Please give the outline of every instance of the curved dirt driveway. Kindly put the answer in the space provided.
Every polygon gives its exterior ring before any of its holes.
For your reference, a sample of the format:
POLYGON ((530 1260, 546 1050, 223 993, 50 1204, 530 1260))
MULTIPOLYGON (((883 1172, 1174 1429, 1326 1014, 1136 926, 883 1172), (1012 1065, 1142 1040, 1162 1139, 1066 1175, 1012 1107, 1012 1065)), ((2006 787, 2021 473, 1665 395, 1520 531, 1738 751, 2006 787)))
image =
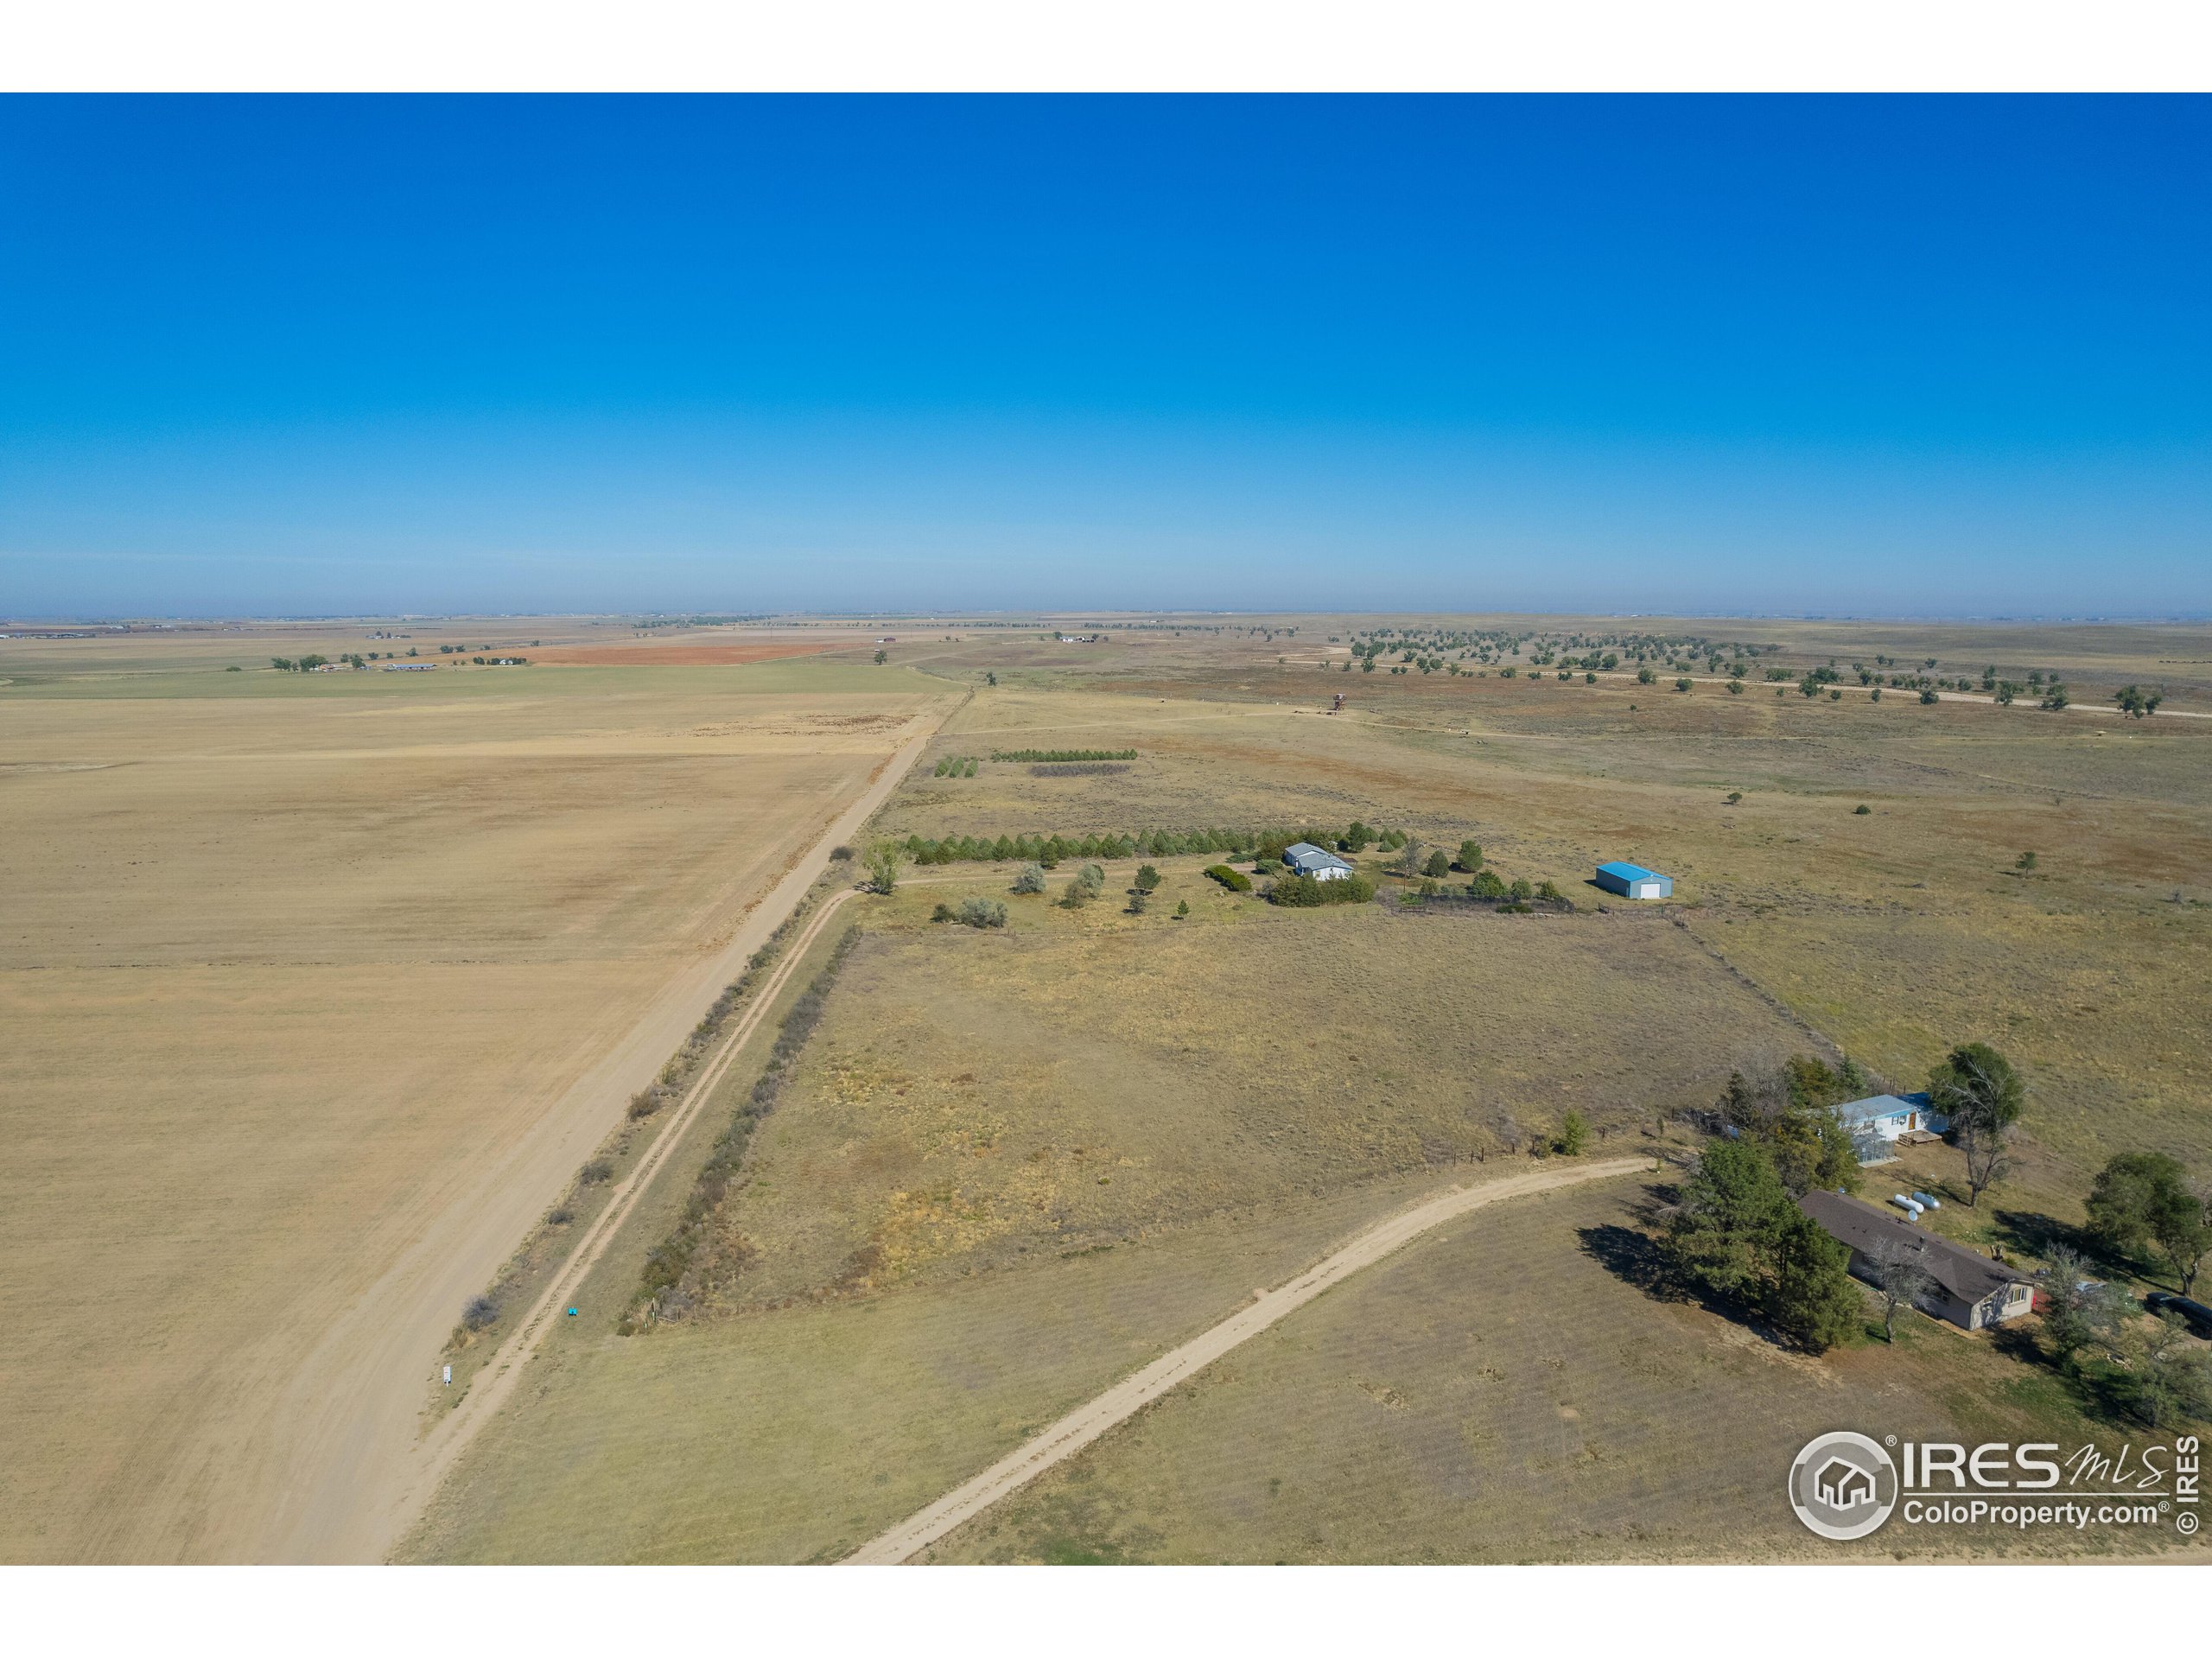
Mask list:
POLYGON ((848 1559, 849 1564, 894 1564, 905 1561, 1002 1497, 1083 1448, 1232 1349, 1276 1323, 1340 1281, 1385 1257, 1423 1232, 1493 1202, 1647 1170, 1649 1160, 1636 1158, 1535 1172, 1452 1191, 1379 1223, 1284 1286, 1260 1294, 1249 1305, 1063 1417, 964 1484, 868 1543, 848 1559))

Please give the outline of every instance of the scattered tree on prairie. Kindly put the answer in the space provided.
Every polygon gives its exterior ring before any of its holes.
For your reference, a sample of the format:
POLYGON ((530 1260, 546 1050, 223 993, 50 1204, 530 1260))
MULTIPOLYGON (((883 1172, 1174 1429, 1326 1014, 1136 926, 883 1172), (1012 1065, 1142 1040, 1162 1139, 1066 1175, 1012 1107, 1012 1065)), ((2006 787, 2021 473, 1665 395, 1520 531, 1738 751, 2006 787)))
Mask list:
POLYGON ((1931 1071, 1929 1090, 1932 1109, 1949 1118, 1953 1135, 1964 1157, 1969 1206, 1974 1206, 1980 1193, 2010 1170, 2009 1141, 2024 1106, 2025 1085, 2008 1060, 1988 1045, 1970 1042, 1956 1048, 1931 1071))
POLYGON ((2091 1230, 2105 1246, 2123 1255, 2152 1252, 2173 1272, 2183 1296, 2193 1295, 2194 1282, 2208 1254, 2212 1254, 2212 1232, 2202 1193, 2191 1185, 2185 1167, 2174 1157, 2157 1151, 2115 1154, 2097 1175, 2085 1205, 2091 1230))
POLYGON ((2052 1346, 2052 1356, 2063 1371, 2075 1372, 2080 1351, 2095 1344, 2104 1347, 2109 1355, 2118 1344, 2123 1326, 2134 1310, 2127 1296, 2116 1287, 2093 1280, 2087 1260, 2072 1249, 2061 1244, 2049 1251, 2046 1282, 2040 1287, 2044 1332, 2052 1346))
POLYGON ((883 842, 871 850, 866 863, 869 887, 879 894, 888 895, 895 891, 901 864, 900 850, 895 843, 883 842))
POLYGON ((1936 1281, 1923 1264, 1918 1249, 1899 1239, 1878 1240, 1872 1254, 1873 1285, 1882 1307, 1885 1341, 1894 1344, 1894 1316, 1899 1306, 1916 1306, 1934 1290, 1936 1281))
POLYGON ((1847 1274, 1848 1251, 1804 1214, 1784 1187, 1764 1149, 1755 1140, 1718 1141, 1707 1147, 1697 1171, 1684 1185, 1682 1201, 1669 1228, 1665 1247, 1670 1264, 1683 1278, 1721 1300, 1732 1302, 1768 1319, 1776 1329, 1811 1351, 1818 1352, 1851 1335, 1862 1305, 1847 1274))

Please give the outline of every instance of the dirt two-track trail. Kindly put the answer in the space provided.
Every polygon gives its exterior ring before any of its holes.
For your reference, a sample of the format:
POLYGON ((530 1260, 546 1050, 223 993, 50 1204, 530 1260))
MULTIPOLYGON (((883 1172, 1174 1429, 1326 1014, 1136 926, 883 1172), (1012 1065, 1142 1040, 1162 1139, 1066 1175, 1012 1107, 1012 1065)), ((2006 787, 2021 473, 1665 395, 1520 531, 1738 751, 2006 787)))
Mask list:
POLYGON ((1439 1226, 1495 1202, 1649 1169, 1648 1159, 1630 1158, 1534 1172, 1452 1190, 1379 1222, 1281 1287, 1262 1292, 1240 1310, 1069 1413, 963 1485, 872 1541, 847 1559, 849 1564, 887 1565, 906 1562, 1006 1496, 1077 1452, 1243 1343, 1266 1330, 1337 1284, 1439 1226))
MULTIPOLYGON (((916 716, 899 747, 736 926, 721 949, 675 975, 625 1037, 553 1101, 529 1135, 495 1166, 451 1183, 436 1213, 369 1289, 321 1330, 230 1455, 248 1463, 214 1517, 194 1483, 169 1483, 154 1495, 153 1506, 170 1511, 134 1516, 139 1537, 191 1537, 191 1558, 266 1562, 376 1562, 386 1558, 464 1437, 449 1423, 426 1437, 419 1430, 430 1370, 465 1300, 484 1288, 592 1151, 619 1122, 630 1096, 650 1083, 727 984, 792 911, 825 869, 832 848, 854 839, 903 778, 950 711, 950 705, 916 716)), ((657 1139, 655 1150, 673 1143, 674 1125, 657 1139)))

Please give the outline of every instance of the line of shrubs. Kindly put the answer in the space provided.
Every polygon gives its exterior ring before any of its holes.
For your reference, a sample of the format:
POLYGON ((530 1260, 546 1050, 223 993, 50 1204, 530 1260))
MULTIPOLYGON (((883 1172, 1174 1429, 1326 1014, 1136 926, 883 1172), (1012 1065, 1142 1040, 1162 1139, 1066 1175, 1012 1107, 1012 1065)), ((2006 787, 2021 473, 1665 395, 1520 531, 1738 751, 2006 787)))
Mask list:
POLYGON ((1250 893, 1254 885, 1249 876, 1225 864, 1218 864, 1206 868, 1205 874, 1232 892, 1250 893))
MULTIPOLYGON (((677 1097, 723 1033, 730 1018, 756 988, 765 969, 779 957, 788 938, 813 907, 810 900, 802 902, 749 957, 738 979, 727 985, 650 1086, 633 1095, 626 1108, 626 1118, 632 1125, 653 1116, 669 1100, 677 1097)), ((466 1332, 477 1334, 498 1321, 510 1278, 505 1270, 490 1292, 472 1298, 464 1306, 461 1325, 466 1332)), ((602 1151, 582 1165, 571 1188, 574 1195, 612 1179, 616 1166, 602 1151)), ((564 1227, 575 1219, 574 1198, 564 1198, 545 1216, 546 1226, 564 1227)), ((630 1144, 626 1128, 613 1144, 619 1153, 630 1144)))
POLYGON ((719 1135, 671 1236, 648 1252, 631 1306, 617 1326, 619 1334, 632 1334, 645 1320, 680 1317, 694 1299, 682 1289, 698 1248, 741 1166, 754 1127, 775 1109, 794 1061, 822 1018, 829 993, 861 933, 856 926, 842 938, 823 967, 785 1014, 762 1075, 719 1135))
POLYGON ((1407 901, 1445 906, 1470 905, 1526 914, 1541 908, 1570 912, 1575 908, 1572 900, 1550 880, 1532 884, 1523 877, 1508 881, 1492 868, 1479 869, 1463 888, 1447 891, 1433 880, 1424 880, 1419 891, 1403 895, 1407 901))
POLYGON ((1133 760, 1139 756, 1136 748, 1114 750, 1095 749, 1026 749, 994 752, 991 757, 996 762, 1074 762, 1133 760))
POLYGON ((936 906, 931 920, 939 923, 952 923, 980 929, 1001 928, 1007 925, 1007 909, 1003 901, 970 896, 956 907, 941 902, 936 906))
POLYGON ((1031 776, 1040 778, 1063 778, 1121 775, 1133 769, 1127 764, 1116 762, 1082 762, 1078 763, 1042 763, 1031 766, 1029 769, 1031 776))
POLYGON ((976 777, 979 762, 974 757, 948 756, 939 760, 936 764, 933 775, 937 777, 976 777))
POLYGON ((1374 898, 1376 889, 1372 880, 1360 874, 1322 882, 1306 874, 1286 875, 1269 883, 1263 893, 1269 904, 1292 907, 1317 907, 1328 905, 1367 903, 1374 898))
POLYGON ((1156 830, 1135 833, 1001 836, 952 836, 936 841, 911 834, 901 845, 906 855, 917 865, 1021 860, 1052 866, 1071 860, 1212 853, 1280 859, 1287 847, 1302 841, 1353 853, 1376 844, 1389 849, 1404 846, 1407 837, 1401 830, 1375 831, 1356 822, 1348 831, 1311 826, 1294 828, 1156 830))

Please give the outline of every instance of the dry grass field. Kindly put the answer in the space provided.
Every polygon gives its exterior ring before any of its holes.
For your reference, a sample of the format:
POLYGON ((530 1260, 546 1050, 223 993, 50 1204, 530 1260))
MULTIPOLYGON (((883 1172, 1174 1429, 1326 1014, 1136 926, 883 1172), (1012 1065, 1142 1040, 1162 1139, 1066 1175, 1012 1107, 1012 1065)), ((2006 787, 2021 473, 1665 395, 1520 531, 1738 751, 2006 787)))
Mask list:
MULTIPOLYGON (((929 924, 933 904, 977 882, 913 882, 871 912, 778 1112, 757 1132, 745 1180, 717 1218, 708 1311, 626 1339, 605 1334, 620 1280, 586 1289, 598 1332, 564 1332, 528 1402, 480 1443, 409 1551, 431 1559, 799 1559, 842 1551, 1005 1448, 991 1436, 1042 1421, 1300 1265, 1368 1217, 1497 1158, 1501 1113, 1535 1130, 1575 1106, 1634 1145, 1650 1108, 1704 1101, 1731 1065, 1786 1054, 1802 1035, 1672 928, 1644 917, 1399 917, 1376 908, 1297 913, 1229 896, 1181 860, 1143 917, 1109 896, 1081 912, 1019 898, 1004 934, 929 924), (1596 1024, 1659 1012, 1675 1030, 1635 1065, 1565 1058, 1596 1024)), ((613 1253, 632 1279, 666 1211, 613 1253)), ((724 1094, 741 1099, 752 1074, 732 1074, 724 1094)))
MULTIPOLYGON (((1573 1106, 1634 1141, 1649 1109, 1711 1101, 1728 1070, 1829 1038, 1907 1087, 1953 1042, 1993 1039, 2027 1069, 2034 1091, 2022 1169, 1978 1211, 1946 1211, 1947 1229, 2018 1249, 2023 1210, 2075 1220, 2089 1173, 2113 1149, 2152 1144, 2212 1162, 2200 1008, 2212 1000, 2204 869, 2212 865, 2212 729, 2196 721, 1770 690, 1322 671, 1330 621, 1288 618, 1299 638, 1130 631, 1083 647, 1007 632, 903 643, 895 656, 974 690, 877 820, 882 838, 1368 821, 1449 848, 1471 836, 1503 874, 1558 881, 1582 907, 1565 918, 1366 909, 1284 913, 1229 895, 1179 856, 1146 915, 1122 907, 1134 859, 1112 862, 1105 897, 1080 912, 1016 897, 1003 934, 926 923, 936 901, 1007 888, 1013 866, 918 869, 870 928, 714 1230, 707 1307, 624 1339, 610 1319, 658 1232, 642 1225, 594 1290, 599 1328, 563 1331, 530 1399, 480 1443, 408 1549, 423 1559, 829 1559, 969 1476, 1034 1428, 1500 1141, 1501 1125, 1548 1129, 1573 1106), (1630 912, 1586 885, 1592 864, 1620 855, 1674 873, 1676 900, 1630 912), (995 751, 1136 748, 1112 773, 1044 775, 995 751)), ((1720 1558, 1804 1553, 1769 1489, 1807 1433, 1866 1414, 1910 1428, 2094 1430, 2042 1370, 1917 1321, 1897 1345, 1795 1358, 1707 1310, 1652 1300, 1615 1261, 1632 1194, 1593 1192, 1459 1224, 1300 1314, 938 1549, 941 1560, 1274 1560, 1720 1558), (1744 1425, 1726 1445, 1686 1427, 1744 1425)), ((1878 649, 2148 680, 2160 654, 2212 657, 2202 634, 1856 637, 1827 625, 1756 625, 1796 663, 1878 649)))
MULTIPOLYGON (((185 1365, 234 1438, 175 1434, 164 1478, 228 1480, 253 1441, 233 1360, 280 1375, 306 1304, 358 1285, 353 1249, 302 1261, 296 1215, 384 1251, 422 1227, 413 1185, 472 1168, 621 1021, 610 1009, 743 894, 786 793, 831 788, 909 712, 966 693, 866 839, 1369 822, 1450 849, 1471 837, 1503 874, 1558 882, 1579 913, 1516 917, 1380 906, 1296 913, 1231 897, 1179 855, 1146 914, 1123 908, 1131 858, 1084 911, 1006 894, 1013 866, 932 866, 857 910, 868 931, 709 1235, 702 1305, 626 1338, 613 1328, 762 1056, 736 1068, 524 1379, 402 1551, 421 1560, 798 1560, 834 1558, 1372 1219, 1574 1109, 1638 1145, 1652 1110, 1711 1102, 1730 1070, 1831 1041, 1904 1088, 1955 1042, 1994 1041, 2031 1084, 2020 1170, 1948 1230, 2022 1249, 2021 1215, 2076 1221, 2089 1175, 2112 1151, 2154 1146, 2211 1170, 2212 720, 2212 633, 2196 629, 1451 618, 1452 627, 1671 632, 1770 645, 1790 671, 1882 655, 1949 675, 2063 673, 2075 709, 1711 683, 1342 671, 1357 619, 1063 619, 1018 624, 857 618, 640 637, 615 626, 524 624, 574 665, 385 677, 223 675, 219 641, 190 644, 188 669, 108 640, 97 673, 8 649, 10 819, 48 838, 0 854, 37 899, 4 982, 48 1046, 10 1111, 46 1166, 0 1247, 44 1275, 10 1292, 50 1352, 109 1366, 102 1399, 168 1399, 185 1365), (190 1074, 154 1058, 248 1023, 266 1054, 211 1118, 190 1074), (1672 873, 1675 900, 1632 909, 1586 885, 1592 864, 1619 856, 1672 873), (1137 749, 1120 772, 1043 775, 998 750, 1137 749), (1007 898, 1004 932, 930 923, 931 906, 972 891, 1007 898), (2167 689, 2167 711, 2131 721, 2105 700, 2130 681, 2167 689), (329 1123, 367 1120, 389 1159, 360 1160, 329 1123), (86 1121, 123 1136, 100 1160, 72 1153, 86 1121), (263 1151, 261 1129, 310 1149, 297 1168, 263 1151)), ((1707 1311, 1652 1300, 1585 1235, 1626 1224, 1628 1198, 1594 1192, 1469 1219, 1321 1301, 939 1548, 944 1559, 1541 1559, 1791 1554, 1789 1529, 1730 1528, 1809 1431, 1865 1414, 1964 1428, 2082 1422, 2038 1370, 1934 1329, 1813 1362, 1786 1357, 1707 1311), (1721 1419, 1752 1427, 1724 1449, 1682 1432, 1721 1419)), ((222 1553, 129 1518, 187 1509, 132 1468, 140 1419, 53 1408, 65 1370, 3 1381, 56 1427, 4 1480, 73 1521, 22 1554, 222 1553), (111 1454, 118 1471, 102 1491, 59 1496, 63 1475, 111 1454)))
POLYGON ((812 663, 299 676, 226 666, 332 645, 331 631, 10 643, 0 688, 0 1015, 10 1034, 8 1081, 0 1092, 0 1314, 10 1334, 0 1386, 10 1452, 0 1471, 0 1557, 14 1560, 285 1559, 361 1549, 349 1494, 412 1426, 435 1354, 456 1314, 620 1113, 618 1059, 657 1067, 764 892, 861 790, 944 688, 906 672, 812 663), (673 1035, 639 1029, 664 1007, 673 1035))
MULTIPOLYGON (((1617 1182, 1517 1202, 1438 1230, 1251 1341, 1100 1442, 943 1540, 922 1558, 934 1561, 1427 1562, 1834 1560, 1839 1553, 1802 1529, 1781 1497, 1781 1476, 1807 1440, 1842 1425, 1878 1425, 1897 1434, 2008 1440, 2072 1437, 2078 1427, 2041 1377, 1975 1340, 1910 1315, 1895 1349, 1876 1344, 1813 1359, 1784 1352, 1695 1305, 1655 1301, 1613 1265, 1641 1223, 1639 1185, 1617 1182)), ((1921 1535, 1894 1522, 1872 1540, 1882 1557, 1974 1549, 1995 1555, 2034 1554, 2003 1528, 1921 1535)), ((2069 1555, 2112 1548, 2110 1533, 2047 1541, 2069 1555)), ((2128 1540, 2130 1550, 2174 1541, 2163 1534, 2128 1540)))

